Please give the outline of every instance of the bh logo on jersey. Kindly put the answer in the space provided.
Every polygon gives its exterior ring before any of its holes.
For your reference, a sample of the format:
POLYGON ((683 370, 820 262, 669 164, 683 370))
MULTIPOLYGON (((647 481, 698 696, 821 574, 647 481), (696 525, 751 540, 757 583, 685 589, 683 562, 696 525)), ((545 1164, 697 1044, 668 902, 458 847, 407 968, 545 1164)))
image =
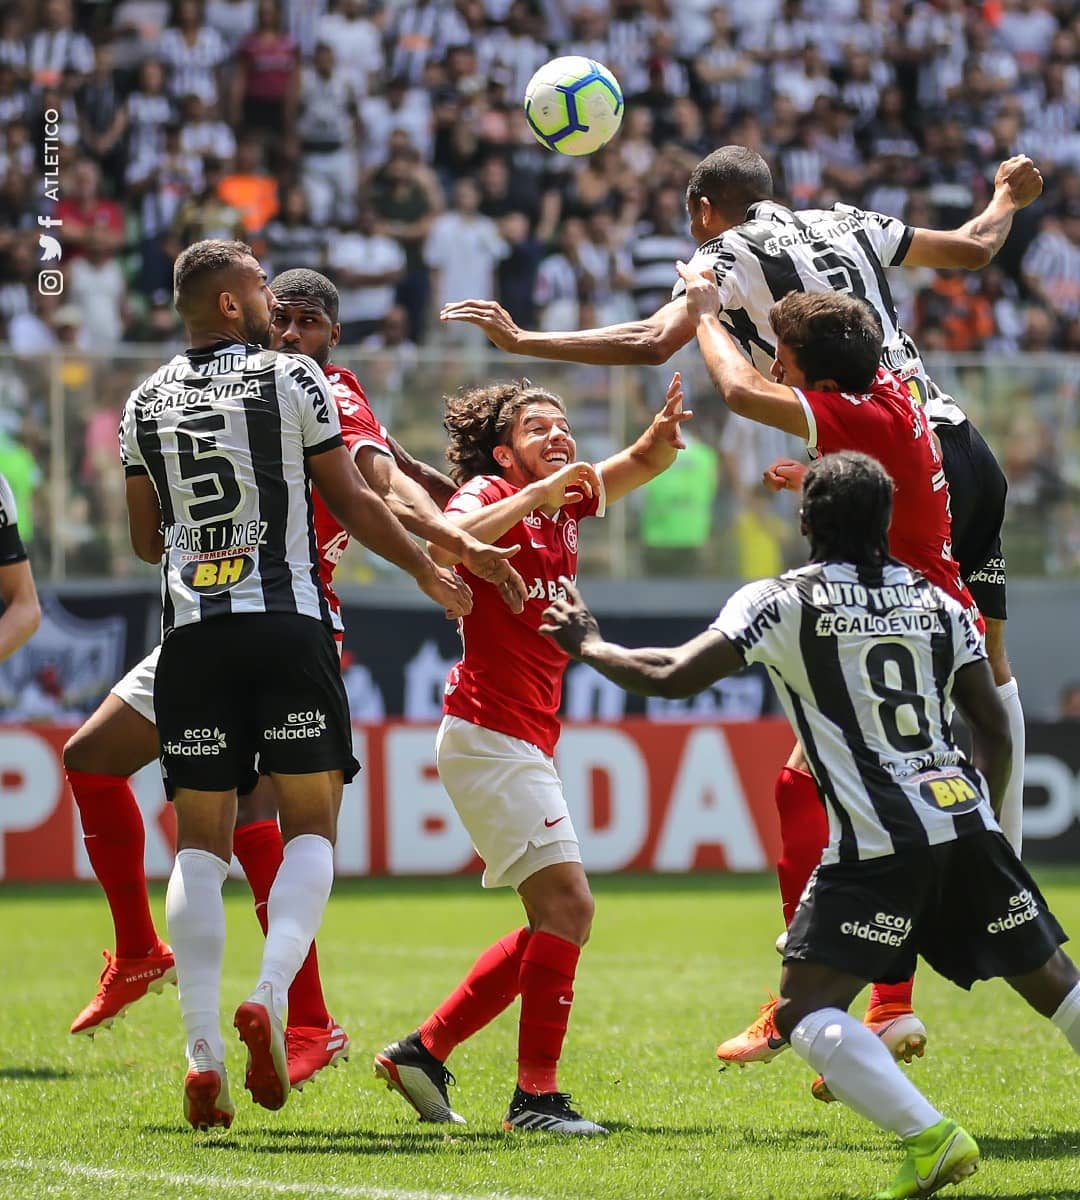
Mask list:
POLYGON ((1038 903, 1030 890, 1025 889, 1009 898, 1009 911, 1005 916, 987 924, 987 931, 992 935, 1010 931, 1038 918, 1040 911, 1038 903))
POLYGON ((568 550, 572 553, 577 553, 578 549, 579 539, 578 522, 571 518, 566 521, 563 530, 563 537, 568 550))
POLYGON ((216 595, 226 592, 251 574, 254 569, 254 559, 248 554, 225 557, 213 561, 199 560, 188 561, 181 569, 181 581, 192 590, 202 595, 216 595))

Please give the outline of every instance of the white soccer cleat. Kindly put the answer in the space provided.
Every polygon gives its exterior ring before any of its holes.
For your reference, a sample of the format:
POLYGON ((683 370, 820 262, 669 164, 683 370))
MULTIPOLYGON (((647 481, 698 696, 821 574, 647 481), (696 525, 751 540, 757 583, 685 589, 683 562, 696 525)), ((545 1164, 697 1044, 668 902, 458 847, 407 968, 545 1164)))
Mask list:
POLYGON ((236 1011, 234 1025, 248 1050, 245 1084, 254 1102, 270 1110, 280 1109, 286 1102, 291 1088, 286 1044, 282 1022, 277 1016, 272 1003, 272 991, 270 983, 262 983, 236 1011))
POLYGON ((207 1042, 202 1038, 195 1042, 188 1061, 188 1068, 183 1087, 183 1109, 186 1121, 196 1130, 205 1130, 216 1127, 229 1128, 235 1115, 235 1107, 230 1096, 227 1073, 224 1063, 214 1057, 207 1042))

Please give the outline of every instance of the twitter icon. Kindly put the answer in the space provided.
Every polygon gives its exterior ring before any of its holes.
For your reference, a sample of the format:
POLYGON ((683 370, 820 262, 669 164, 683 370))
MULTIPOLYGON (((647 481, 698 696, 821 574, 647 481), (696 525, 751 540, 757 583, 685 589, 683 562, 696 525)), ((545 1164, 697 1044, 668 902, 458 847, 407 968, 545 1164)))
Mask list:
POLYGON ((62 247, 59 241, 55 238, 46 234, 41 234, 39 237, 39 242, 42 252, 40 261, 47 262, 60 259, 62 255, 62 247))

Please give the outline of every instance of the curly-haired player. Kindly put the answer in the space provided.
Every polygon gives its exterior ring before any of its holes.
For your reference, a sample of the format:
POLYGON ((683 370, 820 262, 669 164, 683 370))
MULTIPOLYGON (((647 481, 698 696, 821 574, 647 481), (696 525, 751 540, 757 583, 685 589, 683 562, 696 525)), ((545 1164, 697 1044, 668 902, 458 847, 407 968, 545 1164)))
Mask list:
MULTIPOLYGON (((557 713, 567 655, 539 631, 544 608, 563 593, 557 579, 576 576, 579 523, 666 470, 681 447, 682 389, 677 373, 652 424, 632 446, 594 467, 576 460, 576 446, 561 398, 524 380, 465 391, 447 402, 445 424, 450 437, 448 456, 458 489, 446 508, 447 516, 476 537, 497 546, 521 544, 515 563, 529 588, 524 612, 512 615, 491 586, 458 567, 473 587, 474 609, 461 623, 464 656, 450 671, 436 750, 439 775, 485 865, 484 887, 515 887, 524 906, 528 923, 484 950, 464 979, 414 1032, 376 1055, 374 1071, 429 1121, 464 1123, 451 1107, 445 1085, 453 1080, 444 1063, 455 1047, 487 1024, 520 995, 517 1084, 503 1127, 573 1134, 604 1134, 603 1127, 580 1116, 558 1088, 557 1069, 573 1000, 573 985, 580 952, 590 933, 594 906, 570 815, 552 758, 559 733, 557 713)), ((454 561, 432 547, 438 561, 454 561)))

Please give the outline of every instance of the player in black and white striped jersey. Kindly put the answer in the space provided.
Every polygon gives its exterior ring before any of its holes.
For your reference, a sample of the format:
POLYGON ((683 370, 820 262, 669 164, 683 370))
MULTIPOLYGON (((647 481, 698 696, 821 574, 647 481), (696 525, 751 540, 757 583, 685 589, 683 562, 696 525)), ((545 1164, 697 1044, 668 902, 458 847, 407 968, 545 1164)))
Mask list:
POLYGON ((41 612, 26 550, 19 532, 16 502, 10 486, 4 476, 0 473, 0 600, 3 604, 3 611, 0 615, 0 663, 8 658, 34 634, 40 624, 41 612))
POLYGON ((1008 723, 973 618, 959 604, 916 572, 888 557, 888 533, 894 486, 879 462, 865 455, 842 451, 816 460, 805 477, 801 517, 811 548, 811 564, 780 577, 749 584, 733 596, 708 630, 681 646, 632 650, 606 641, 570 580, 559 579, 567 595, 546 610, 542 629, 564 650, 631 692, 685 699, 754 661, 767 665, 789 718, 800 733, 828 810, 830 842, 791 922, 775 1019, 779 1033, 851 1109, 902 1139, 907 1153, 896 1178, 874 1200, 898 1200, 927 1194, 976 1171, 980 1149, 968 1133, 933 1107, 901 1071, 882 1042, 846 1010, 868 979, 905 979, 921 953, 934 969, 966 989, 978 980, 1002 977, 1080 1053, 1080 972, 1060 947, 1067 937, 993 817, 1002 800, 1011 752, 1008 723), (953 700, 973 731, 973 755, 968 759, 952 738, 947 714, 953 700))
MULTIPOLYGON (((757 367, 768 374, 774 347, 767 316, 774 302, 791 291, 838 291, 860 297, 874 308, 885 332, 882 364, 908 384, 925 406, 939 438, 952 502, 953 553, 987 623, 987 647, 1018 751, 1002 822, 1013 845, 1020 846, 1024 722, 1017 688, 1005 650, 1005 564, 1000 539, 1007 483, 993 455, 958 405, 930 381, 913 340, 899 328, 885 270, 894 266, 978 269, 988 263, 1005 243, 1015 212, 1031 203, 1042 191, 1042 178, 1030 159, 1020 154, 999 165, 993 196, 983 212, 956 230, 942 232, 907 226, 894 218, 838 205, 832 210, 791 211, 773 200, 772 173, 761 155, 743 146, 726 146, 714 152, 695 167, 686 192, 692 233, 700 247, 689 266, 714 271, 720 285, 722 317, 757 367)), ((664 362, 695 335, 678 282, 672 300, 647 319, 593 330, 542 333, 521 330, 501 307, 490 301, 467 300, 445 306, 441 318, 477 323, 500 349, 535 357, 609 365, 664 362)))
POLYGON ((155 679, 154 705, 165 771, 176 810, 178 851, 165 900, 189 1053, 182 1102, 193 1127, 229 1126, 234 1114, 225 1071, 219 1012, 225 922, 221 891, 231 857, 238 785, 248 782, 255 759, 277 784, 285 853, 267 902, 268 928, 258 985, 233 1020, 248 1049, 247 1086, 256 1102, 273 1110, 285 1103, 290 1087, 282 1019, 286 993, 318 929, 333 880, 333 841, 343 785, 358 771, 330 612, 319 579, 319 554, 312 526, 311 481, 349 533, 412 575, 423 589, 454 617, 469 612, 472 597, 454 574, 435 566, 360 477, 342 442, 336 407, 323 374, 310 359, 267 352, 273 296, 249 247, 238 242, 204 241, 185 249, 175 263, 174 297, 192 346, 154 374, 129 397, 120 429, 132 543, 140 557, 163 567, 163 642, 155 679))

